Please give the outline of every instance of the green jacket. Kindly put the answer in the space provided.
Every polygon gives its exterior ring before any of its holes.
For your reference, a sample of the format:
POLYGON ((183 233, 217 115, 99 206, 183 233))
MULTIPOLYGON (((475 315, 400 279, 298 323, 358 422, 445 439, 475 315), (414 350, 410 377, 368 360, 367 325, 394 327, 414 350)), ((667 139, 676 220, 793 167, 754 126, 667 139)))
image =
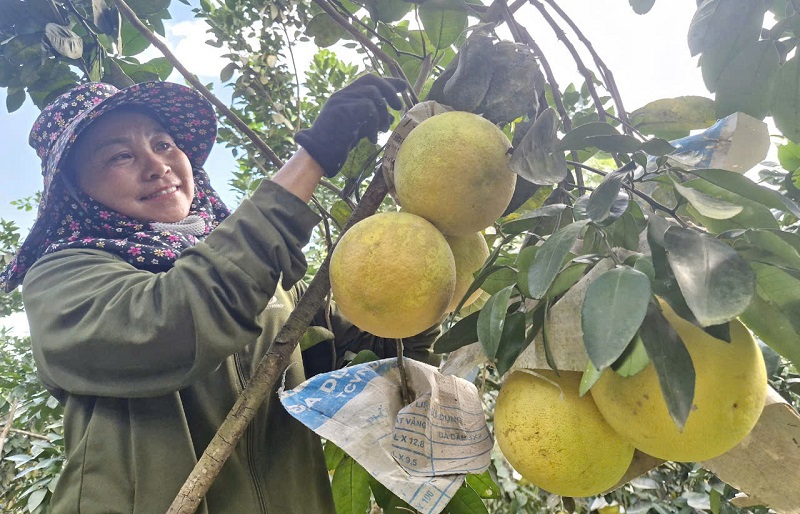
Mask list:
MULTIPOLYGON (((71 249, 44 256, 29 271, 22 287, 40 380, 64 406, 64 426, 67 461, 53 498, 53 514, 135 513, 156 514, 165 512, 303 291, 296 284, 307 270, 302 250, 319 219, 304 202, 267 180, 199 245, 184 251, 172 269, 162 274, 139 270, 109 253, 98 250, 71 249)), ((264 402, 197 512, 210 513, 322 514, 335 512, 319 438, 284 411, 275 393, 264 402)), ((370 349, 385 357, 394 355, 394 343, 361 332, 332 309, 331 315, 338 366, 346 350, 370 349)), ((328 343, 321 343, 308 352, 305 365, 315 373, 332 368, 333 353, 328 343)), ((428 360, 436 329, 407 341, 406 352, 412 358, 428 360)), ((286 387, 293 387, 306 379, 299 347, 286 376, 286 387)), ((314 323, 326 326, 326 316, 321 312, 314 323)))

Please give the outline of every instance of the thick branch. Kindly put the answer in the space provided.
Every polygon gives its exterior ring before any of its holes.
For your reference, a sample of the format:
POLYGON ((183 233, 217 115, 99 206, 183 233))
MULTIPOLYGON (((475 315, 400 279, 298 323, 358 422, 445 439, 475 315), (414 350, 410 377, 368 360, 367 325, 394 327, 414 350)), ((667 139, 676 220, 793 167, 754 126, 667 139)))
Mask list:
POLYGON ((267 156, 276 168, 281 168, 284 164, 274 151, 241 119, 212 93, 186 68, 180 62, 161 40, 148 29, 124 0, 112 0, 119 10, 144 37, 163 54, 185 79, 207 99, 229 120, 256 145, 263 154, 267 156))
MULTIPOLYGON (((316 313, 324 306, 330 288, 329 273, 330 251, 306 291, 276 337, 235 404, 211 441, 170 507, 167 514, 189 514, 194 512, 207 492, 259 407, 272 391, 290 361, 290 357, 316 313)), ((380 205, 388 191, 383 175, 378 172, 373 179, 342 233, 357 222, 374 213, 380 205)))
POLYGON ((18 404, 18 400, 15 399, 11 405, 9 411, 6 423, 0 435, 0 457, 2 457, 4 444, 9 432, 11 429, 11 425, 13 422, 16 411, 18 404))

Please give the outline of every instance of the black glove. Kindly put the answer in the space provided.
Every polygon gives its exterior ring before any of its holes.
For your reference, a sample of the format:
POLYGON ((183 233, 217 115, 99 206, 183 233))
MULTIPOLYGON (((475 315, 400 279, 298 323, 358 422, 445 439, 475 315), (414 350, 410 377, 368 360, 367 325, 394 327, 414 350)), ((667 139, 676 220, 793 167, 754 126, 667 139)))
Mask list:
POLYGON ((393 121, 393 116, 388 112, 387 104, 396 110, 401 109, 403 104, 397 93, 406 89, 407 84, 404 80, 392 78, 383 78, 373 75, 365 75, 332 95, 323 106, 318 117, 310 129, 306 129, 297 133, 294 138, 322 167, 327 177, 334 177, 345 163, 349 151, 364 137, 376 144, 378 131, 386 132, 393 121))

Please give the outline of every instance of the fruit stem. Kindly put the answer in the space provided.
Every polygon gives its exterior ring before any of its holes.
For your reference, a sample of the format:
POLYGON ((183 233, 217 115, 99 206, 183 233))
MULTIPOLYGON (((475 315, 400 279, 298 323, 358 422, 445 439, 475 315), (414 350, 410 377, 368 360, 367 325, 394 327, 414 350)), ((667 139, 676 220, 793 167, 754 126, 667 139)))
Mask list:
POLYGON ((396 339, 396 347, 398 368, 400 373, 401 383, 401 391, 404 405, 408 405, 412 403, 413 400, 411 391, 408 384, 408 381, 403 359, 403 339, 396 339))

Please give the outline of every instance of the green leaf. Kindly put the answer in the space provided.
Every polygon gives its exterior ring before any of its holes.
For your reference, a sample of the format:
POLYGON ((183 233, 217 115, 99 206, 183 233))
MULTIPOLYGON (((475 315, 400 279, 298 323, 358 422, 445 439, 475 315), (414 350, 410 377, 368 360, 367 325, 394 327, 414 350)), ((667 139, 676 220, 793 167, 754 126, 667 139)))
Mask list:
POLYGON ((676 150, 676 147, 666 140, 661 138, 652 138, 641 144, 640 150, 649 155, 658 157, 670 154, 676 150))
POLYGON ((475 491, 481 498, 488 499, 498 499, 503 495, 499 485, 492 479, 490 472, 487 470, 480 474, 468 474, 466 478, 467 485, 475 491))
POLYGON ((103 77, 103 81, 113 85, 120 89, 128 87, 135 84, 135 83, 123 70, 114 58, 108 57, 105 59, 106 71, 103 77))
POLYGON ((443 49, 455 43, 466 29, 467 25, 467 12, 463 0, 428 0, 418 8, 419 16, 426 33, 436 49, 443 49))
POLYGON ((533 125, 528 131, 518 147, 514 149, 508 166, 517 174, 534 184, 545 185, 555 184, 563 180, 567 173, 567 164, 563 152, 554 148, 557 142, 558 116, 553 108, 548 108, 541 114, 537 118, 533 125))
POLYGON ((743 206, 724 201, 691 188, 682 185, 676 181, 673 185, 679 194, 688 200, 697 211, 704 216, 715 219, 729 219, 741 213, 744 208, 743 206))
POLYGON ((782 356, 792 362, 795 367, 800 367, 800 336, 793 322, 791 309, 787 313, 777 304, 757 293, 745 312, 740 316, 740 320, 765 343, 782 356))
POLYGON ((647 314, 640 330, 640 335, 648 355, 654 366, 659 379, 660 387, 670 414, 676 425, 682 430, 690 413, 694 397, 695 381, 695 373, 693 364, 689 353, 680 337, 665 318, 660 309, 654 302, 649 302, 647 314))
POLYGON ((781 166, 787 171, 792 172, 800 168, 800 145, 789 141, 786 145, 778 145, 778 159, 781 166))
POLYGON ((800 143, 800 58, 795 55, 779 69, 771 111, 776 127, 790 140, 800 143))
POLYGON ((91 5, 92 5, 93 23, 101 33, 112 36, 115 41, 118 38, 121 20, 120 14, 117 8, 109 5, 105 0, 92 0, 91 5))
POLYGON ((313 17, 307 24, 305 34, 309 37, 313 38, 316 46, 324 48, 331 46, 347 35, 347 33, 341 25, 337 22, 328 14, 323 12, 313 17))
POLYGON ((637 334, 622 354, 620 358, 612 366, 615 372, 624 377, 632 376, 643 370, 649 364, 650 360, 641 337, 637 334))
POLYGON ((758 295, 779 308, 790 322, 795 332, 800 332, 800 279, 777 267, 754 262, 750 264, 756 273, 758 288, 758 295))
POLYGON ((67 58, 74 59, 79 59, 83 53, 83 39, 79 36, 68 27, 53 23, 48 23, 45 27, 45 35, 47 39, 56 51, 67 58))
POLYGON ((618 359, 637 332, 645 316, 651 293, 650 282, 647 276, 631 268, 621 267, 604 273, 588 285, 582 307, 581 320, 584 343, 589 357, 596 368, 601 369, 609 366, 618 359))
POLYGON ((134 27, 130 23, 127 18, 123 18, 120 33, 121 48, 119 48, 120 54, 124 56, 134 56, 144 51, 150 46, 150 42, 134 27))
POLYGON ((691 56, 695 56, 710 49, 730 45, 731 34, 743 32, 749 35, 752 39, 757 40, 762 25, 765 12, 764 2, 749 0, 704 0, 692 18, 688 32, 688 43, 691 56))
POLYGON ((694 172, 697 176, 715 185, 748 199, 761 204, 768 208, 789 212, 800 219, 800 207, 792 201, 776 191, 757 184, 744 175, 726 170, 714 169, 705 169, 694 172))
POLYGON ((515 312, 507 316, 502 332, 502 336, 496 354, 496 367, 498 372, 501 376, 507 372, 513 365, 517 358, 525 349, 529 345, 529 341, 526 341, 526 314, 523 312, 515 312))
POLYGON ((300 342, 301 351, 304 351, 323 341, 331 341, 335 339, 335 335, 331 331, 324 327, 320 326, 311 326, 306 329, 303 335, 300 342))
POLYGON ((330 213, 334 221, 341 230, 345 226, 353 211, 349 204, 343 200, 337 200, 330 209, 330 213))
POLYGON ((746 198, 701 179, 694 179, 681 184, 728 202, 743 206, 742 212, 733 217, 726 220, 718 220, 706 217, 701 214, 690 204, 685 205, 686 213, 696 221, 704 226, 711 232, 717 234, 732 230, 757 228, 766 229, 777 229, 779 225, 777 220, 771 211, 762 204, 746 198))
POLYGON ((369 485, 372 490, 375 501, 382 510, 382 514, 409 514, 415 512, 413 508, 398 497, 381 483, 377 481, 374 477, 370 476, 369 485))
POLYGON ((444 512, 448 514, 489 514, 487 509, 480 497, 474 490, 468 487, 460 487, 457 491, 446 507, 444 512))
POLYGON ((652 8, 656 0, 629 0, 629 3, 633 9, 636 14, 642 15, 648 13, 652 8))
POLYGON ((29 513, 32 513, 40 506, 48 492, 46 488, 37 489, 28 496, 27 507, 29 513))
POLYGON ((561 269, 563 261, 588 221, 584 220, 570 224, 551 235, 537 251, 533 262, 528 273, 528 290, 532 298, 541 299, 545 294, 561 269))
POLYGON ((376 354, 370 350, 360 350, 347 365, 347 367, 355 366, 361 364, 368 362, 372 362, 382 359, 376 354))
POLYGON ((160 13, 169 7, 170 0, 128 0, 128 4, 132 9, 140 18, 147 17, 160 13))
POLYGON ((572 263, 565 267, 556 277, 546 293, 545 298, 554 300, 568 290, 583 277, 589 267, 588 263, 572 263))
POLYGON ((572 221, 568 214, 564 215, 569 206, 563 204, 551 204, 522 215, 517 217, 510 218, 502 226, 503 233, 512 235, 528 231, 542 234, 551 233, 561 226, 562 219, 572 221), (541 231, 537 230, 541 227, 541 231))
POLYGON ((741 314, 748 306, 755 292, 755 275, 746 261, 739 256, 737 252, 724 243, 691 230, 673 226, 668 229, 664 235, 664 247, 667 252, 669 264, 686 302, 702 327, 723 324, 741 314))
POLYGON ((352 179, 357 179, 369 169, 371 170, 371 166, 375 161, 381 147, 372 143, 366 138, 362 138, 354 148, 349 153, 346 160, 341 169, 340 172, 344 177, 352 179))
POLYGON ((587 360, 586 366, 582 376, 579 388, 579 394, 581 397, 585 395, 602 376, 602 371, 597 369, 590 360, 587 360))
POLYGON ((642 143, 634 137, 619 134, 617 135, 595 136, 596 137, 587 138, 587 142, 592 146, 602 151, 610 153, 623 153, 627 154, 635 152, 641 148, 642 143))
POLYGON ((708 98, 697 96, 683 96, 679 97, 656 100, 632 112, 630 116, 631 122, 638 130, 645 134, 650 134, 669 139, 675 139, 675 133, 682 133, 687 134, 691 130, 707 128, 716 122, 714 101, 708 98))
POLYGON ((716 99, 716 113, 718 118, 723 118, 736 112, 742 112, 761 120, 769 114, 779 66, 779 57, 775 42, 771 41, 759 41, 746 47, 731 60, 722 73, 717 84, 716 99))
POLYGON ((505 324, 510 297, 514 289, 514 286, 508 286, 490 298, 478 314, 477 327, 478 340, 485 354, 490 360, 494 360, 503 334, 503 328, 505 324))
POLYGON ((612 221, 618 218, 627 208, 628 195, 623 193, 624 198, 621 198, 620 191, 623 182, 629 175, 630 171, 629 166, 626 166, 605 176, 600 184, 589 196, 586 206, 586 213, 589 218, 596 223, 602 223, 608 220, 612 221), (614 212, 612 212, 612 207, 615 207, 614 212))
POLYGON ((790 273, 800 273, 800 252, 791 243, 786 240, 787 233, 769 230, 748 230, 735 239, 734 246, 739 253, 745 260, 769 264, 782 268, 790 273))
POLYGON ((589 142, 593 137, 600 136, 616 136, 620 135, 618 131, 608 123, 600 122, 594 122, 578 126, 569 131, 556 146, 557 150, 567 151, 574 150, 581 150, 594 145, 589 142))
POLYGON ((232 78, 233 74, 239 67, 238 62, 229 62, 220 72, 220 82, 228 82, 232 78))
POLYGON ((23 104, 26 98, 26 94, 24 89, 20 88, 15 90, 9 88, 7 92, 6 101, 6 108, 9 113, 13 112, 19 109, 23 104))
POLYGON ((364 514, 368 510, 370 501, 369 474, 363 467, 350 457, 346 457, 339 464, 334 472, 331 484, 337 514, 364 514))
POLYGON ((348 458, 345 452, 329 440, 324 443, 324 452, 326 464, 326 468, 330 471, 334 471, 344 458, 348 458))
POLYGON ((464 346, 477 342, 478 338, 477 328, 480 311, 476 311, 463 318, 457 322, 448 330, 441 335, 436 341, 433 348, 435 353, 447 353, 452 352, 464 346))

